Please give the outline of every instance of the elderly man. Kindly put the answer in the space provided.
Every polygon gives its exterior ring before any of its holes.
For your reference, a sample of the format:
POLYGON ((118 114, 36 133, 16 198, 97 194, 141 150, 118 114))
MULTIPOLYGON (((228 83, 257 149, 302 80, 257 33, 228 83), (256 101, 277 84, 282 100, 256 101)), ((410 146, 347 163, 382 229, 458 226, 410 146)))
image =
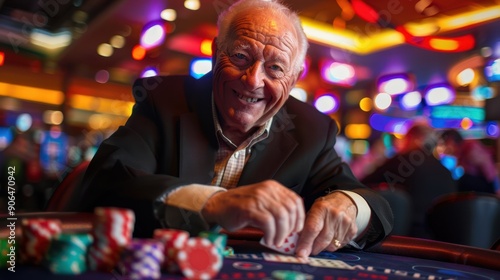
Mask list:
POLYGON ((297 255, 304 257, 325 250, 334 251, 348 244, 359 248, 376 243, 386 236, 392 228, 392 213, 386 201, 357 181, 348 167, 335 152, 334 145, 338 129, 335 122, 312 107, 289 96, 302 71, 308 44, 297 15, 276 1, 256 0, 242 0, 234 4, 221 14, 218 21, 219 33, 213 44, 213 71, 198 80, 185 76, 154 77, 139 80, 134 84, 135 107, 127 123, 102 143, 86 174, 81 209, 90 211, 94 206, 114 206, 132 208, 137 215, 136 236, 147 236, 156 227, 163 226, 188 230, 193 233, 217 226, 233 231, 249 226, 262 229, 266 244, 280 246, 291 232, 301 232, 297 247, 297 255))

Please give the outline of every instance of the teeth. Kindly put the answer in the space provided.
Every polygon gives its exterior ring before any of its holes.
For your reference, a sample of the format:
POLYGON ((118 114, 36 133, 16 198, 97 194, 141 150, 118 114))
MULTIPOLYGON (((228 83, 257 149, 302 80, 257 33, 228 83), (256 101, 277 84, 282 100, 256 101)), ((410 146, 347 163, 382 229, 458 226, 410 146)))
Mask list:
POLYGON ((251 103, 255 103, 260 99, 256 98, 246 98, 242 95, 239 95, 238 98, 239 98, 246 101, 246 102, 251 103))

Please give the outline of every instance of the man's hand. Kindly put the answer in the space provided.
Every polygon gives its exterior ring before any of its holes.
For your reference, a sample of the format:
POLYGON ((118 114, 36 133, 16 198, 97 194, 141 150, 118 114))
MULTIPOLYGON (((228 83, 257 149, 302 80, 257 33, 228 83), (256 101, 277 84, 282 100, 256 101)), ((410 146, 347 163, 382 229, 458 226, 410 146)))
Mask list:
POLYGON ((346 195, 341 192, 335 192, 320 198, 315 201, 307 215, 303 230, 298 241, 296 253, 298 257, 308 257, 310 254, 315 255, 324 250, 331 251, 335 251, 346 244, 354 238, 358 230, 356 224, 357 208, 353 201, 346 195), (335 244, 337 239, 341 244, 335 244))
POLYGON ((259 183, 245 186, 241 186, 227 191, 214 194, 207 202, 202 210, 202 214, 205 220, 209 223, 215 223, 221 226, 228 231, 235 231, 248 226, 259 228, 264 232, 264 237, 265 243, 270 245, 281 246, 288 235, 293 232, 300 232, 303 228, 305 217, 305 212, 302 198, 294 192, 275 181, 270 180, 259 183))

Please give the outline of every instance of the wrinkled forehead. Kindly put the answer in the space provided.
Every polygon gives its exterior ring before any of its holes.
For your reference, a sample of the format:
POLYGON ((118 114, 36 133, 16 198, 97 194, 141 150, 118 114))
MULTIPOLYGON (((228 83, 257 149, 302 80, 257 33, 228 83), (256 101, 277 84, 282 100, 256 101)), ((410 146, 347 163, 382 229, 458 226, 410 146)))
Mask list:
POLYGON ((282 13, 269 10, 253 9, 251 10, 246 10, 239 13, 233 18, 229 32, 229 38, 235 40, 242 37, 247 37, 256 39, 265 44, 270 44, 274 45, 278 44, 282 41, 297 41, 297 35, 294 27, 286 17, 282 13))

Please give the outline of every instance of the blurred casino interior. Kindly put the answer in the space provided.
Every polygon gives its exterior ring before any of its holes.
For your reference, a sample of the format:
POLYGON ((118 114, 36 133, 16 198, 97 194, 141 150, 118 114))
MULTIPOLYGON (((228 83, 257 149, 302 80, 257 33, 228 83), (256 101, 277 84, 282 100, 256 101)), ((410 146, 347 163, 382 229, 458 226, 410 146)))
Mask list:
MULTIPOLYGON (((29 145, 32 156, 27 163, 14 158, 4 165, 18 165, 21 208, 27 211, 41 209, 52 190, 70 170, 83 161, 91 159, 100 142, 125 122, 133 107, 131 87, 134 80, 142 76, 185 74, 199 77, 211 69, 211 43, 216 33, 216 16, 231 0, 0 0, 0 150, 4 149, 18 137, 23 137, 29 145)), ((305 72, 291 94, 337 120, 341 129, 336 147, 346 163, 367 154, 377 139, 382 139, 387 151, 391 151, 410 126, 417 121, 426 121, 438 131, 448 128, 456 128, 467 138, 480 140, 488 149, 499 168, 500 154, 499 127, 500 113, 500 0, 455 1, 441 0, 284 0, 290 7, 299 12, 310 43, 305 72)))

